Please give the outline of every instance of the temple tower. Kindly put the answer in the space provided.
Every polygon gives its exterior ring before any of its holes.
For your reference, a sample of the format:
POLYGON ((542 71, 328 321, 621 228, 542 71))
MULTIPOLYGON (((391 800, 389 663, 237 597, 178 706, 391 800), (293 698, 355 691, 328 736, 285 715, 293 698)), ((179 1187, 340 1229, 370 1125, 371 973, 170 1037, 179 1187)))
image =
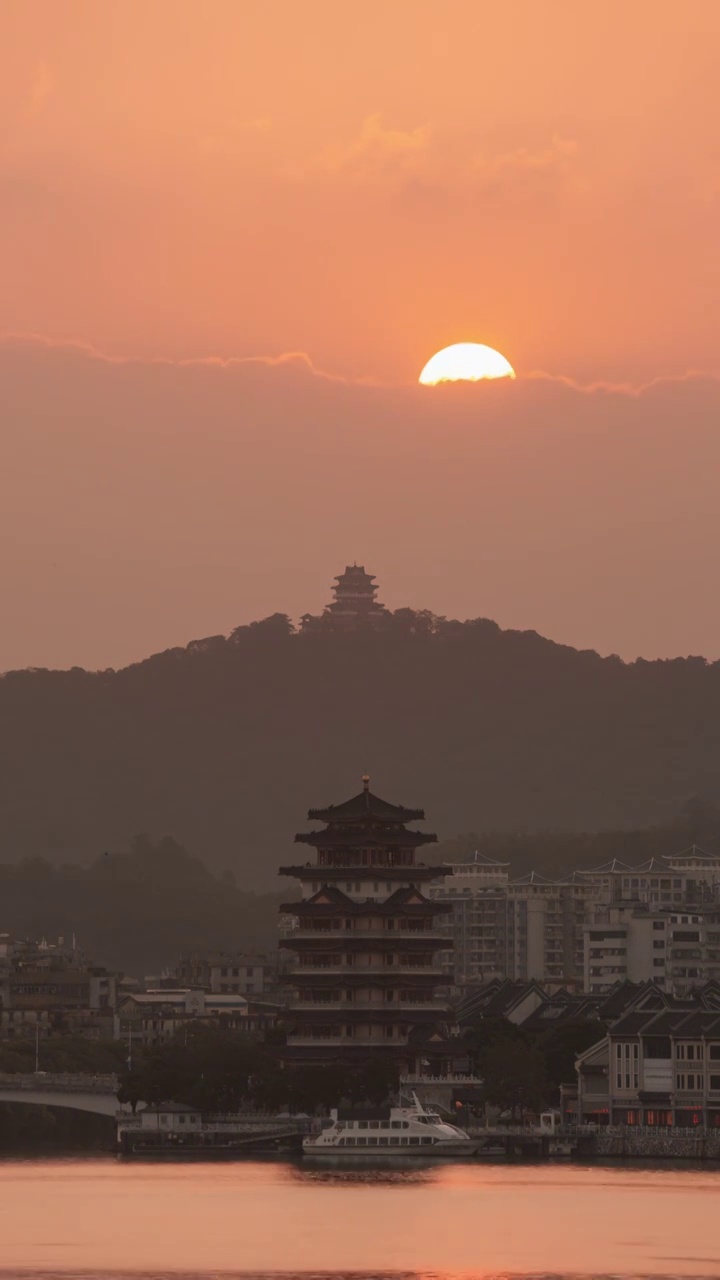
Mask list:
POLYGON ((365 568, 354 563, 346 567, 343 573, 336 576, 333 588, 334 599, 319 616, 307 614, 301 618, 302 631, 311 631, 319 629, 352 630, 363 627, 381 625, 388 616, 387 609, 375 599, 378 589, 374 575, 366 573, 365 568))
POLYGON ((294 914, 299 925, 280 945, 294 950, 293 996, 288 1013, 287 1061, 361 1061, 373 1054, 391 1055, 410 1064, 413 1060, 413 1032, 442 1023, 447 1009, 434 995, 444 976, 435 954, 447 944, 434 925, 434 917, 447 908, 423 895, 422 887, 447 874, 447 867, 417 861, 417 850, 438 838, 407 827, 407 823, 424 820, 424 811, 390 804, 371 793, 367 776, 360 793, 344 803, 309 811, 308 818, 323 823, 323 828, 296 835, 296 841, 315 848, 315 863, 281 867, 279 873, 301 881, 303 901, 282 905, 281 912, 294 914))

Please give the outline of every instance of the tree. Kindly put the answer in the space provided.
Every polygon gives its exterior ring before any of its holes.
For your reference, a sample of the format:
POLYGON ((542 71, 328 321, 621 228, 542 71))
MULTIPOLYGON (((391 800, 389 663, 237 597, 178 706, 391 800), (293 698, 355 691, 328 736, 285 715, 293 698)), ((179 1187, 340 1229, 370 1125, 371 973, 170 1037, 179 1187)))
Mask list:
POLYGON ((562 1083, 572 1082, 576 1079, 575 1064, 576 1056, 603 1038, 604 1030, 600 1022, 582 1019, 570 1022, 550 1029, 542 1034, 536 1042, 538 1050, 544 1057, 548 1082, 557 1090, 562 1083))
POLYGON ((526 1111, 539 1112, 546 1103, 548 1089, 544 1057, 536 1046, 529 1046, 517 1038, 498 1039, 480 1058, 479 1067, 483 1080, 482 1096, 484 1102, 510 1113, 514 1121, 526 1111))

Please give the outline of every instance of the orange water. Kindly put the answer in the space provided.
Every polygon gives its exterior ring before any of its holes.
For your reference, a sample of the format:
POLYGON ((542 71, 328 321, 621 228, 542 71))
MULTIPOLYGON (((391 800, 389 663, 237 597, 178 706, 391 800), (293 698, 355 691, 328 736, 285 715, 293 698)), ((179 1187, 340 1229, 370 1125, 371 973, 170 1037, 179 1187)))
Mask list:
POLYGON ((720 1275, 720 1171, 662 1167, 639 1170, 606 1167, 457 1164, 383 1172, 319 1170, 278 1163, 124 1165, 107 1159, 0 1163, 0 1275, 75 1273, 147 1273, 153 1276, 182 1271, 205 1277, 218 1272, 279 1273, 414 1273, 420 1276, 493 1276, 504 1273, 571 1275, 720 1275))

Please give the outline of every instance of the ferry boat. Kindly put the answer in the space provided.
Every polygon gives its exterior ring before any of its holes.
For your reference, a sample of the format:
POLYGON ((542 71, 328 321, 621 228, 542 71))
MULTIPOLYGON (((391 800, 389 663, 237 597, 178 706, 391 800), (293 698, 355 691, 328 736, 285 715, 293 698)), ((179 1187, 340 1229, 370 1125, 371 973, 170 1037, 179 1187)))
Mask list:
POLYGON ((303 1155, 315 1157, 346 1157, 370 1159, 385 1156, 408 1158, 464 1157, 475 1154, 479 1144, 460 1128, 442 1119, 438 1113, 423 1106, 413 1093, 411 1106, 392 1107, 375 1111, 338 1109, 331 1111, 332 1124, 319 1133, 303 1138, 303 1155))

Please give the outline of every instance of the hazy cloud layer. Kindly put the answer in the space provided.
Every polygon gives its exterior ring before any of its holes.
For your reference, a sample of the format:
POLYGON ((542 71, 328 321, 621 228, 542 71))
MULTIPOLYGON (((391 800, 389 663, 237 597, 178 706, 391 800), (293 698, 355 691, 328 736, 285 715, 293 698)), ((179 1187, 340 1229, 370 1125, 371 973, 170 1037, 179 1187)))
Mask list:
POLYGON ((385 604, 425 607, 450 616, 490 616, 504 626, 533 628, 563 642, 631 657, 699 653, 720 657, 720 603, 714 586, 720 525, 718 502, 720 382, 698 375, 634 388, 582 387, 543 377, 477 386, 364 385, 319 373, 304 354, 236 360, 150 361, 109 358, 78 345, 11 338, 0 343, 0 413, 4 462, 0 476, 0 585, 4 608, 0 665, 116 665, 280 609, 296 617, 328 600, 330 580, 347 561, 357 559, 378 575, 385 604))

